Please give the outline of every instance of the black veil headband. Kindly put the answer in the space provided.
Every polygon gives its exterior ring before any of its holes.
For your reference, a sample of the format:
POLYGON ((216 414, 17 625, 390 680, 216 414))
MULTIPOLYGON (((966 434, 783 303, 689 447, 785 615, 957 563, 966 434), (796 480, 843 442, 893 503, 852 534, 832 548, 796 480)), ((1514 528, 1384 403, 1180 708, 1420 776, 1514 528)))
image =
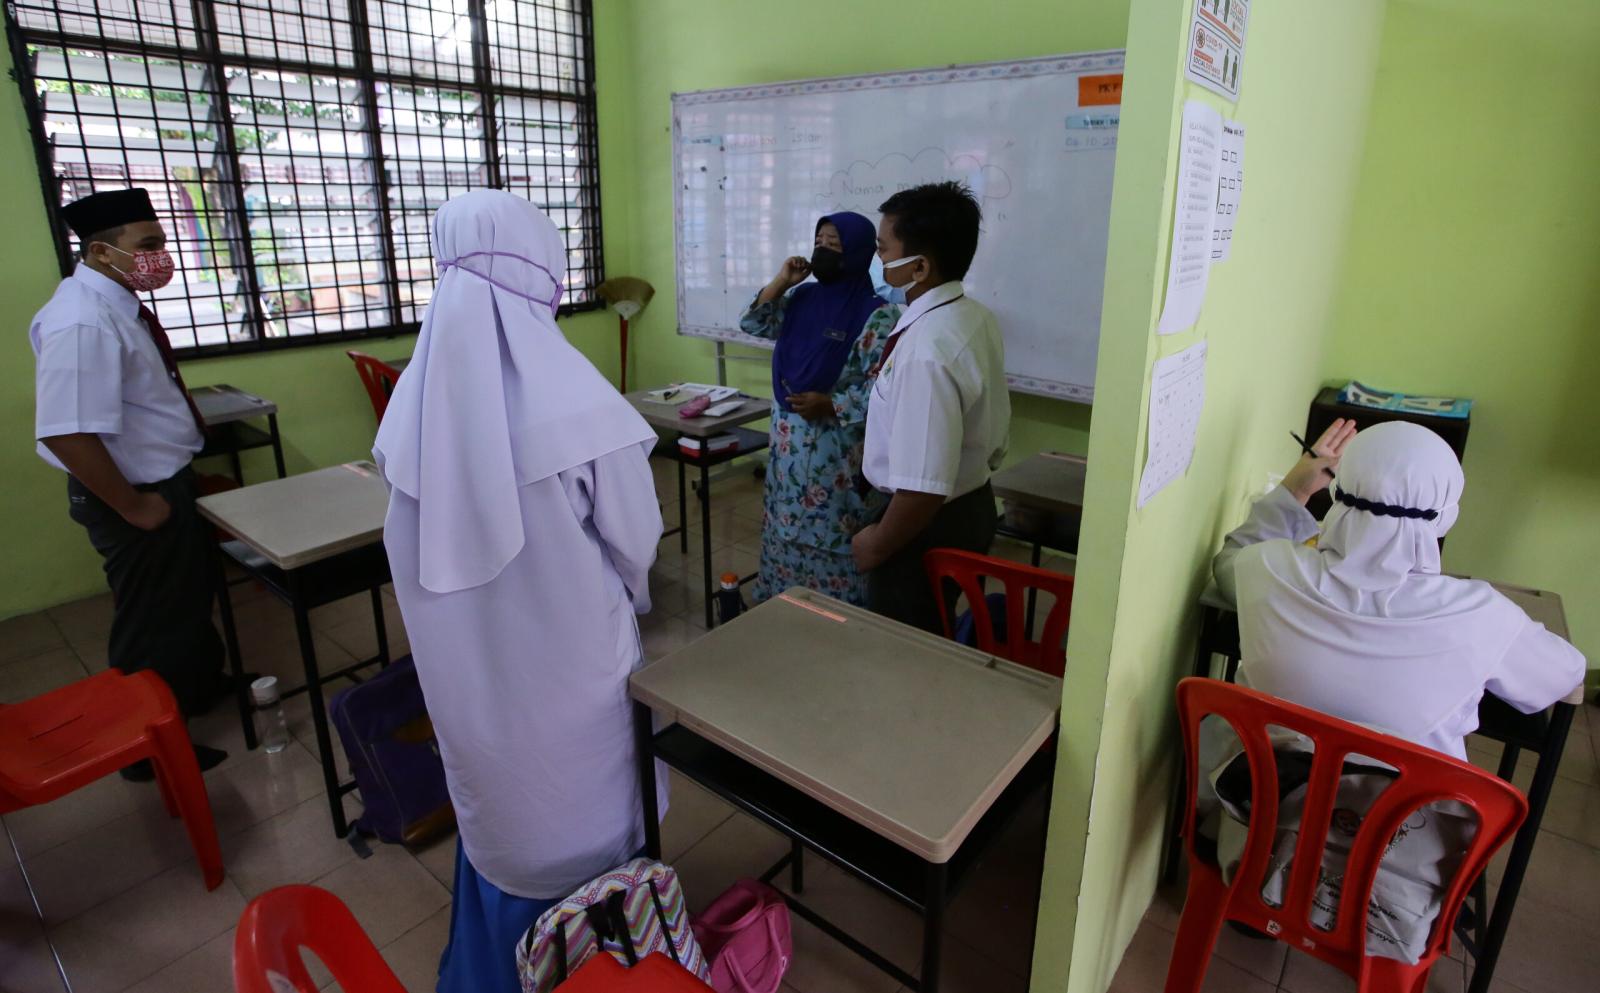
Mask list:
POLYGON ((1351 494, 1335 486, 1334 497, 1338 502, 1355 509, 1381 516, 1432 521, 1438 518, 1440 511, 1405 507, 1368 500, 1351 494))

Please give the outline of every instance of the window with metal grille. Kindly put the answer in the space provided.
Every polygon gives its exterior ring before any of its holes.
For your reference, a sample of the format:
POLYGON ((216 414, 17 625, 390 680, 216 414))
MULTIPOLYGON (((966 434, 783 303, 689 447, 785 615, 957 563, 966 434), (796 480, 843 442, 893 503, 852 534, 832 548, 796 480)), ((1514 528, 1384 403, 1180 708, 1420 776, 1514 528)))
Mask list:
POLYGON ((57 215, 60 205, 99 190, 138 186, 149 189, 177 264, 177 279, 155 295, 154 308, 177 348, 196 355, 413 331, 436 285, 429 231, 433 214, 449 197, 472 188, 497 187, 524 195, 546 212, 567 237, 568 267, 564 312, 595 307, 602 266, 590 0, 6 0, 7 29, 65 274, 78 248, 57 215))

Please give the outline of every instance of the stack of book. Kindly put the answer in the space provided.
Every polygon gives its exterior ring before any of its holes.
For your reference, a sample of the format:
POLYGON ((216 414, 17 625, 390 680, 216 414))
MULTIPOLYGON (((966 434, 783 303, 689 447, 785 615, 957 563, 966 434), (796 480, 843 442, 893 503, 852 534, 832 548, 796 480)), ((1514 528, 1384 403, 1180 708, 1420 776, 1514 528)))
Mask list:
POLYGON ((680 437, 678 441, 680 452, 692 458, 699 458, 704 453, 714 455, 736 450, 739 446, 739 437, 732 433, 719 435, 704 439, 689 437, 680 437))

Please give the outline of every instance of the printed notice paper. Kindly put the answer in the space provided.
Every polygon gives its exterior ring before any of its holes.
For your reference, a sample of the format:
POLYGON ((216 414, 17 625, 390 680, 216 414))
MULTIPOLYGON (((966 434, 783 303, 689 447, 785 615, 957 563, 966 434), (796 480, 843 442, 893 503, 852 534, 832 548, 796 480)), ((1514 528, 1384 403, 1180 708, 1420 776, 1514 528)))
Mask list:
POLYGON ((1244 126, 1234 121, 1224 119, 1222 131, 1215 218, 1214 224, 1211 257, 1214 262, 1226 261, 1230 257, 1234 226, 1242 193, 1243 182, 1244 126))
POLYGON ((1207 343, 1203 341, 1176 354, 1157 360, 1154 365, 1150 397, 1147 459, 1140 484, 1137 505, 1142 508, 1167 485, 1185 473, 1193 458, 1197 433, 1204 400, 1207 343))
POLYGON ((1186 77, 1233 101, 1238 99, 1239 83, 1249 12, 1249 0, 1195 0, 1188 44, 1186 77))
POLYGON ((1211 256, 1212 229, 1216 211, 1222 119, 1217 111, 1199 101, 1187 101, 1183 114, 1176 202, 1165 301, 1158 328, 1160 334, 1176 333, 1191 327, 1198 318, 1205 294, 1211 256))

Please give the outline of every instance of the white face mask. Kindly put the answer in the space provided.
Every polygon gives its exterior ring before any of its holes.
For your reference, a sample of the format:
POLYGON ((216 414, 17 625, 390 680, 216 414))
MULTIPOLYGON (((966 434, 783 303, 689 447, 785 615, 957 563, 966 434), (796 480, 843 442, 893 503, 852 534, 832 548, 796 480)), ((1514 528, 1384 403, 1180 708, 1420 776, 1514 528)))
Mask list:
POLYGON ((906 293, 915 287, 918 281, 914 276, 904 285, 897 286, 887 283, 887 272, 892 269, 900 268, 922 259, 922 255, 911 255, 889 262, 880 264, 883 275, 883 289, 887 291, 883 295, 888 302, 900 305, 906 305, 906 293))

